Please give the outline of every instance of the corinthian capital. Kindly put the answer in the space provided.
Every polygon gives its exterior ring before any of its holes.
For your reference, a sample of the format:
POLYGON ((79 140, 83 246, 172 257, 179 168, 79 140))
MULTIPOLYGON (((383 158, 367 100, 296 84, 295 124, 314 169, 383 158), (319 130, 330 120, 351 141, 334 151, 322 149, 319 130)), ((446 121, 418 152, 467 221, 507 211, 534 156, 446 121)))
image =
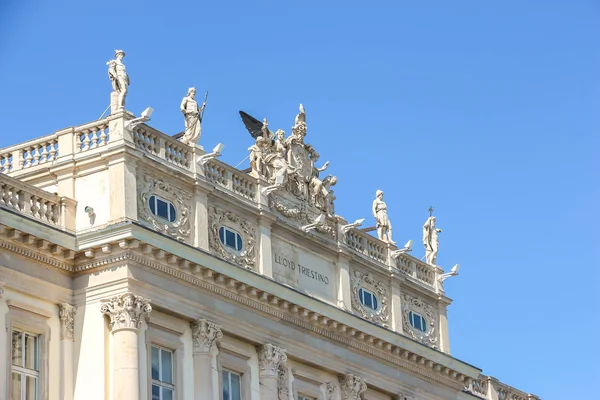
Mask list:
POLYGON ((362 394, 367 390, 367 386, 364 379, 356 375, 348 374, 343 377, 340 381, 341 389, 341 400, 359 400, 362 394))
POLYGON ((123 329, 138 329, 142 321, 142 318, 146 318, 152 310, 149 299, 137 296, 130 292, 115 296, 106 301, 101 307, 101 312, 110 317, 110 322, 109 326, 112 331, 123 329))
POLYGON ((74 340, 74 318, 76 311, 75 307, 67 303, 62 303, 58 305, 59 307, 59 314, 61 330, 61 340, 74 340))
POLYGON ((277 377, 278 368, 280 364, 285 363, 287 359, 286 351, 279 347, 275 346, 271 344, 263 344, 258 350, 258 355, 260 371, 260 376, 266 376, 277 377))
POLYGON ((192 334, 194 353, 210 353, 216 340, 222 338, 223 336, 220 326, 204 319, 200 319, 190 324, 192 329, 192 334))

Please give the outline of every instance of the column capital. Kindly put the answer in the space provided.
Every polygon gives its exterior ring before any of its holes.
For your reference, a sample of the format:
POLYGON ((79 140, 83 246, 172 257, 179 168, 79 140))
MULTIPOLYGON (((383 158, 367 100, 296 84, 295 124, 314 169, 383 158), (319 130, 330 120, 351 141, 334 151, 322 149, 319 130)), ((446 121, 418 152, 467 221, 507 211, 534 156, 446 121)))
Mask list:
POLYGON ((207 319, 200 319, 190 324, 192 331, 193 347, 193 351, 195 354, 202 353, 211 353, 213 346, 217 340, 223 337, 223 334, 221 330, 221 326, 206 320, 207 319))
POLYGON ((61 340, 74 340, 74 318, 77 308, 67 303, 58 303, 59 311, 59 315, 61 330, 61 340))
POLYGON ((286 350, 271 344, 265 344, 260 346, 258 350, 258 355, 260 371, 260 376, 264 376, 277 378, 279 365, 286 362, 287 360, 286 350))
POLYGON ((133 294, 130 291, 119 295, 114 296, 107 300, 104 300, 104 303, 101 307, 101 312, 110 317, 110 322, 109 326, 112 332, 123 329, 138 329, 143 319, 147 317, 152 310, 150 300, 133 294))
POLYGON ((341 400, 357 400, 361 399, 361 395, 367 390, 367 386, 363 378, 353 374, 348 374, 340 378, 341 392, 341 400))

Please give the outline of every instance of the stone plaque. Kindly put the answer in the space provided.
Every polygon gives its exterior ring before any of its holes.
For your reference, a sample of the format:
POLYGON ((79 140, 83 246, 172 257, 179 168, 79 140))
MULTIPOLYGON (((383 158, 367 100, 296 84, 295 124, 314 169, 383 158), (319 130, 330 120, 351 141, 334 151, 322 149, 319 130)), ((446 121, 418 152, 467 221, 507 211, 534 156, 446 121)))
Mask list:
POLYGON ((335 264, 311 251, 298 247, 283 241, 273 240, 273 258, 272 262, 273 276, 275 280, 305 292, 310 295, 321 299, 335 305, 337 301, 337 284, 335 264))

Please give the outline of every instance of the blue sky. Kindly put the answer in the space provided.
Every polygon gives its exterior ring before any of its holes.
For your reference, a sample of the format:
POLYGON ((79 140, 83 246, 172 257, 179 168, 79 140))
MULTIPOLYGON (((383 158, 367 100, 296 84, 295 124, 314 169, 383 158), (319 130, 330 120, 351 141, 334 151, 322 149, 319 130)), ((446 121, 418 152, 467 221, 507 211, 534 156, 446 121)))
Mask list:
POLYGON ((221 141, 226 145, 223 160, 236 166, 252 143, 236 112, 243 110, 258 118, 269 117, 270 128, 282 128, 289 133, 300 102, 307 110, 308 140, 331 165, 328 171, 338 176, 336 212, 350 220, 369 216, 375 191, 383 188, 396 241, 415 240, 414 256, 422 257, 421 228, 434 204, 441 233, 438 263, 446 269, 460 262, 460 275, 446 281, 446 293, 455 300, 449 309, 452 354, 506 383, 548 399, 590 398, 600 373, 593 351, 600 334, 598 289, 600 205, 598 148, 600 144, 600 1, 551 1, 326 1, 279 2, 247 1, 183 2, 7 1, 0 4, 0 106, 1 114, 0 147, 48 134, 55 130, 97 119, 107 106, 111 88, 104 65, 118 47, 128 52, 125 61, 131 80, 127 108, 138 115, 147 105, 156 109, 150 124, 169 134, 184 129, 179 104, 189 86, 195 85, 200 93, 210 90, 201 143, 208 148, 221 141))

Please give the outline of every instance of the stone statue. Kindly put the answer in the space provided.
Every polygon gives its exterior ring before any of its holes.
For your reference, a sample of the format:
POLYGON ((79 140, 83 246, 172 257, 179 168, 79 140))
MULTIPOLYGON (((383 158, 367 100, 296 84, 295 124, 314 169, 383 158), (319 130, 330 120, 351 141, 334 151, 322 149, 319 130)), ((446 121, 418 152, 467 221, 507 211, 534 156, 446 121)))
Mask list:
POLYGON ((378 189, 376 193, 376 198, 373 202, 372 209, 372 213, 376 220, 376 225, 378 234, 378 238, 383 241, 393 244, 396 243, 392 241, 392 226, 387 213, 387 208, 386 204, 383 200, 384 192, 378 189))
POLYGON ((435 226, 436 217, 430 216, 427 220, 423 226, 423 243, 425 248, 426 254, 426 262, 430 265, 435 266, 438 250, 438 233, 443 231, 435 226))
POLYGON ((111 60, 107 62, 108 67, 108 74, 113 87, 113 91, 118 93, 117 109, 122 110, 125 106, 125 99, 128 92, 128 87, 130 83, 129 76, 127 75, 126 68, 122 61, 125 55, 124 50, 115 50, 115 60, 111 60))
POLYGON ((264 175, 264 159, 268 151, 267 144, 263 136, 258 136, 255 140, 255 144, 248 149, 250 152, 250 164, 253 172, 260 176, 264 175))
POLYGON ((193 87, 188 89, 187 96, 183 98, 180 107, 185 119, 185 132, 180 141, 189 145, 197 144, 200 138, 201 130, 202 111, 203 111, 207 103, 203 103, 202 107, 199 107, 195 99, 196 93, 196 89, 193 87))

